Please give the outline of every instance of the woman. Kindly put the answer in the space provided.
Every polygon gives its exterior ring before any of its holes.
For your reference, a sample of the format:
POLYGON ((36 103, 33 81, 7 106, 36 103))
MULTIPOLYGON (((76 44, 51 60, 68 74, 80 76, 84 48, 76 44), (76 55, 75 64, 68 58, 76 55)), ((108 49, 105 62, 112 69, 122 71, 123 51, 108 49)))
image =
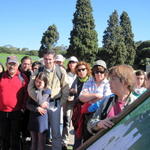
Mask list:
POLYGON ((108 75, 109 77, 110 87, 113 94, 106 97, 105 98, 103 105, 100 105, 100 106, 89 121, 87 126, 90 133, 94 134, 95 133, 101 129, 105 129, 110 128, 115 124, 111 121, 112 117, 113 117, 117 115, 127 107, 125 106, 127 106, 133 102, 136 98, 132 93, 133 89, 134 91, 135 81, 135 76, 134 71, 132 67, 127 65, 119 65, 111 68, 108 75))
MULTIPOLYGON (((97 101, 102 99, 102 98, 111 94, 111 92, 108 80, 107 79, 107 70, 106 63, 102 60, 97 60, 92 69, 92 78, 85 83, 83 87, 79 97, 80 101, 84 103, 84 105, 82 107, 82 112, 84 115, 84 126, 87 126, 87 123, 90 118, 91 118, 92 114, 93 113, 88 113, 87 109, 88 109, 90 105, 97 101)), ((91 137, 91 135, 87 130, 87 128, 84 128, 83 135, 83 141, 85 141, 91 137)))
POLYGON ((106 63, 102 60, 97 60, 92 69, 92 78, 87 82, 84 85, 79 97, 80 101, 84 103, 88 102, 91 103, 92 103, 103 98, 103 97, 111 94, 109 83, 107 79, 107 70, 106 63))
POLYGON ((28 131, 29 129, 32 138, 31 149, 32 150, 39 150, 37 149, 44 150, 45 148, 46 136, 46 132, 48 129, 48 117, 47 110, 49 103, 51 91, 47 88, 48 79, 47 78, 43 72, 39 72, 41 73, 38 73, 34 81, 35 86, 35 90, 37 94, 37 102, 36 102, 30 98, 27 102, 27 109, 31 110, 30 111, 30 114, 28 126, 28 131))
MULTIPOLYGON (((62 133, 63 143, 63 150, 67 149, 67 145, 69 141, 69 132, 71 120, 72 114, 73 105, 73 101, 70 99, 70 95, 67 100, 66 105, 63 106, 63 129, 62 133)), ((66 69, 69 81, 69 86, 71 89, 71 86, 73 82, 76 78, 75 68, 78 62, 78 60, 75 56, 71 56, 69 59, 67 66, 67 69, 66 69)))
POLYGON ((75 81, 74 81, 70 90, 70 98, 74 99, 73 113, 72 117, 72 121, 74 129, 75 137, 74 136, 75 140, 74 140, 75 142, 73 148, 74 149, 75 149, 81 144, 82 140, 82 136, 79 135, 81 135, 80 126, 82 126, 82 121, 81 108, 83 103, 81 101, 80 102, 78 97, 80 93, 85 82, 87 82, 91 74, 91 72, 90 65, 87 63, 83 61, 79 62, 78 62, 76 67, 75 70, 77 77, 75 81))
POLYGON ((146 76, 144 71, 143 70, 139 70, 135 72, 136 78, 136 84, 133 94, 137 96, 139 96, 145 92, 146 90, 146 76))

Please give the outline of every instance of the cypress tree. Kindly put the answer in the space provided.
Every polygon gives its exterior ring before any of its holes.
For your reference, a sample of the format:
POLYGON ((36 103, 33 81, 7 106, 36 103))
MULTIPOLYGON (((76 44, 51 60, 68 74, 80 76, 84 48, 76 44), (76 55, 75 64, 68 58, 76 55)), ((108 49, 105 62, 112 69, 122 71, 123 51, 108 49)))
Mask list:
POLYGON ((132 32, 131 22, 129 17, 127 13, 127 12, 124 11, 121 15, 120 18, 120 25, 122 28, 122 34, 124 38, 124 42, 126 47, 127 55, 126 54, 126 59, 125 63, 129 65, 133 65, 135 57, 136 52, 135 49, 134 39, 133 41, 134 36, 132 32))
POLYGON ((126 50, 124 42, 124 39, 121 33, 122 30, 119 24, 118 15, 117 11, 115 10, 110 17, 108 21, 108 26, 104 32, 103 41, 103 53, 105 54, 103 58, 106 62, 108 66, 109 67, 120 64, 124 64, 126 57, 126 50))
POLYGON ((41 46, 39 50, 39 57, 43 57, 43 53, 47 50, 48 50, 54 47, 56 42, 58 41, 59 37, 59 32, 58 34, 57 29, 55 25, 54 24, 50 26, 49 26, 47 30, 43 33, 43 36, 41 42, 41 46))
POLYGON ((67 55, 69 56, 73 55, 77 57, 79 60, 83 60, 88 62, 91 63, 95 60, 95 57, 98 50, 98 45, 97 32, 95 31, 95 27, 94 20, 92 14, 92 9, 91 5, 90 0, 77 0, 76 6, 76 10, 74 14, 73 23, 73 28, 70 34, 70 43, 69 47, 67 51, 67 55))

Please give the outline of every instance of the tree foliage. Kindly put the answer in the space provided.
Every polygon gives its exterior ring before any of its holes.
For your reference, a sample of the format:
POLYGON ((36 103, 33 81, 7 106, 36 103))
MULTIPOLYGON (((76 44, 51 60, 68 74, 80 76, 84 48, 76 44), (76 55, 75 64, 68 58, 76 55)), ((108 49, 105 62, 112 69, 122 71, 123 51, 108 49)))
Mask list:
POLYGON ((92 14, 92 9, 91 5, 90 0, 77 0, 76 6, 76 10, 74 14, 73 23, 73 28, 70 34, 70 43, 69 47, 67 51, 67 55, 69 56, 73 55, 77 57, 78 57, 79 60, 83 60, 88 62, 91 63, 95 60, 95 57, 98 50, 98 45, 97 32, 95 31, 95 27, 94 20, 92 14))
POLYGON ((139 45, 136 50, 136 54, 135 61, 134 65, 136 69, 140 69, 145 70, 146 65, 150 65, 150 41, 144 41, 140 44, 139 45))
POLYGON ((136 52, 135 49, 134 39, 133 41, 134 36, 132 32, 132 28, 130 19, 127 13, 127 12, 124 11, 121 15, 120 18, 120 25, 122 29, 122 34, 124 38, 124 41, 127 53, 126 58, 125 64, 132 65, 133 65, 135 57, 136 52))
POLYGON ((45 50, 48 50, 54 47, 59 38, 59 34, 55 25, 54 24, 50 26, 49 26, 47 30, 43 33, 43 36, 41 42, 41 46, 39 50, 39 57, 42 57, 45 50))
POLYGON ((109 67, 120 64, 124 64, 126 59, 126 55, 127 55, 126 49, 124 41, 124 38, 122 34, 122 29, 119 24, 118 15, 117 11, 115 10, 110 17, 108 21, 108 26, 104 32, 103 41, 103 52, 104 56, 101 56, 106 62, 108 66, 109 67))

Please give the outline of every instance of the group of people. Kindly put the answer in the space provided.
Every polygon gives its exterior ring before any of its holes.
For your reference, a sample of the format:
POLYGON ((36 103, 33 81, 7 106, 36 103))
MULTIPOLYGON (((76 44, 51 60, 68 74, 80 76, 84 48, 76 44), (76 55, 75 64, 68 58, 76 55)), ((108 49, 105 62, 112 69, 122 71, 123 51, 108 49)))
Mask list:
POLYGON ((6 70, 1 63, 0 66, 0 138, 1 150, 21 150, 20 145, 20 133, 22 133, 22 137, 31 136, 31 150, 45 150, 45 145, 46 141, 51 139, 52 150, 66 150, 69 143, 69 137, 71 125, 72 124, 74 131, 74 142, 73 149, 75 150, 84 142, 101 129, 111 128, 114 124, 111 120, 112 118, 117 116, 120 112, 124 110, 142 94, 148 89, 150 89, 150 73, 145 73, 144 71, 140 70, 135 71, 130 65, 120 65, 114 66, 108 69, 105 61, 101 60, 94 62, 92 67, 87 62, 78 60, 75 56, 71 56, 68 60, 66 68, 63 63, 65 59, 62 55, 56 55, 52 49, 43 53, 43 62, 37 61, 32 63, 32 59, 28 56, 22 57, 20 65, 16 56, 9 56, 6 60, 6 70), (63 120, 63 128, 61 133, 60 126, 61 116, 63 120))

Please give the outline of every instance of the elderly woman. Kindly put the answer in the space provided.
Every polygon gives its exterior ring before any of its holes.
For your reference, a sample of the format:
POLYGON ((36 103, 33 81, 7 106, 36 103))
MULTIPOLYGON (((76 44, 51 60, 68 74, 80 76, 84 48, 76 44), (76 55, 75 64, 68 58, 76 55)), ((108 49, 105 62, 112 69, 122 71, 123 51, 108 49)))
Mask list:
MULTIPOLYGON (((93 103, 97 101, 102 99, 102 98, 111 94, 111 92, 108 79, 107 78, 107 68, 106 63, 102 60, 97 60, 94 65, 92 69, 92 76, 84 85, 80 94, 79 98, 82 103, 84 103, 84 106, 83 104, 81 113, 82 112, 84 116, 84 120, 83 122, 84 126, 87 126, 87 123, 90 118, 91 118, 92 114, 87 112, 88 107, 93 103)), ((83 131, 83 141, 85 141, 91 137, 91 135, 87 130, 87 128, 84 128, 83 131)))
POLYGON ((84 85, 79 97, 80 101, 84 103, 88 102, 91 103, 92 103, 103 98, 103 97, 111 94, 111 92, 108 80, 107 79, 107 70, 106 63, 102 60, 97 60, 94 65, 92 69, 92 78, 87 82, 84 85))
POLYGON ((108 74, 110 85, 111 90, 113 94, 108 96, 103 99, 105 99, 103 104, 101 105, 100 106, 89 121, 87 126, 90 133, 94 134, 95 133, 101 129, 105 128, 103 129, 111 128, 114 124, 111 120, 111 118, 117 115, 126 108, 126 106, 133 102, 136 98, 132 93, 133 89, 134 91, 135 81, 135 76, 134 71, 132 67, 127 65, 117 65, 119 66, 115 66, 110 69, 108 74))

